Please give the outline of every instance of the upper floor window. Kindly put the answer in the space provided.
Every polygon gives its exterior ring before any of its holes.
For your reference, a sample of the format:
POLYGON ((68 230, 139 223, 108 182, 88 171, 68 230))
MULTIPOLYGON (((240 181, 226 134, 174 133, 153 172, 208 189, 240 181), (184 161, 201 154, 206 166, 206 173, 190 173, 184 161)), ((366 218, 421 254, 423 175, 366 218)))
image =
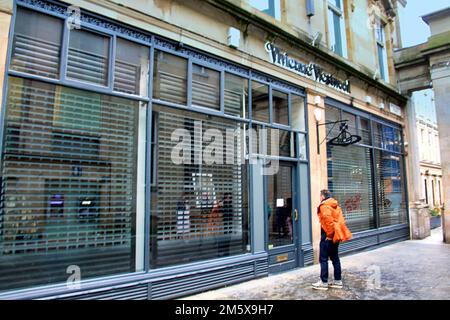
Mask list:
POLYGON ((282 19, 281 18, 281 9, 280 0, 249 0, 249 4, 254 7, 263 12, 273 17, 278 20, 282 19))
POLYGON ((343 0, 328 0, 328 14, 329 36, 329 45, 331 50, 336 53, 343 57, 347 58, 347 42, 346 37, 344 13, 343 0))
POLYGON ((375 30, 375 34, 377 46, 378 63, 379 67, 380 76, 384 81, 388 81, 389 75, 388 70, 387 53, 386 48, 386 44, 385 27, 381 21, 378 21, 375 30))

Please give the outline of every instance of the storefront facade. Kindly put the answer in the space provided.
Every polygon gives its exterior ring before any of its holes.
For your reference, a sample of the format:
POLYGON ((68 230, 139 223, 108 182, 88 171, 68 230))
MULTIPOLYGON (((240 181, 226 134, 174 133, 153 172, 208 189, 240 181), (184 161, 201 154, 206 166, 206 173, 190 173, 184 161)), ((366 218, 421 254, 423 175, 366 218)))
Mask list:
MULTIPOLYGON (((0 229, 0 298, 91 299, 148 299, 171 298, 312 264, 317 253, 317 218, 315 211, 319 189, 329 188, 343 205, 355 239, 343 245, 343 253, 409 238, 402 124, 401 116, 366 109, 360 102, 363 95, 364 79, 349 76, 337 66, 311 52, 296 51, 285 40, 269 41, 254 25, 248 50, 239 51, 205 40, 187 28, 181 40, 177 40, 169 24, 145 21, 130 10, 119 13, 114 5, 101 10, 99 4, 77 3, 76 10, 63 2, 13 1, 2 101, 1 151, 2 191, 0 229), (326 141, 340 133, 330 125, 318 127, 317 109, 328 123, 348 119, 349 131, 363 137, 359 144, 348 147, 327 145, 326 141)), ((208 7, 198 11, 212 20, 221 14, 221 9, 208 7)), ((397 105, 402 103, 401 98, 388 90, 382 95, 397 105)))

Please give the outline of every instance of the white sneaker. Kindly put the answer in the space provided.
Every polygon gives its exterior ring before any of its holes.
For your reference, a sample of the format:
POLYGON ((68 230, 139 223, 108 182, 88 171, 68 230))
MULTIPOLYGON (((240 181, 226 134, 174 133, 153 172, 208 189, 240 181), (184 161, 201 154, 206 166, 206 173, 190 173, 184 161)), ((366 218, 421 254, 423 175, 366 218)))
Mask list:
POLYGON ((328 283, 325 283, 320 280, 317 282, 312 284, 312 288, 316 290, 328 290, 328 283))
POLYGON ((338 289, 342 289, 343 288, 343 284, 342 280, 336 281, 336 280, 332 282, 329 285, 329 287, 338 289))

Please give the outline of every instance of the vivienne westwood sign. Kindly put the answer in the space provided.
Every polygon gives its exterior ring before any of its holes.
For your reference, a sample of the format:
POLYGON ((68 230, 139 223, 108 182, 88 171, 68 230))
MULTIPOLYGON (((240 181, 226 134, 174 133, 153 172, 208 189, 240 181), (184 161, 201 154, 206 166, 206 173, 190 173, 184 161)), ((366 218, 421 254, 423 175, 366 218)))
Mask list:
POLYGON ((324 84, 336 90, 349 94, 351 93, 350 83, 349 80, 342 81, 336 78, 332 75, 323 71, 321 67, 313 63, 307 64, 301 62, 288 56, 287 52, 281 52, 281 50, 270 42, 266 42, 265 47, 266 51, 269 53, 272 63, 280 66, 296 73, 311 79, 319 83, 324 84))

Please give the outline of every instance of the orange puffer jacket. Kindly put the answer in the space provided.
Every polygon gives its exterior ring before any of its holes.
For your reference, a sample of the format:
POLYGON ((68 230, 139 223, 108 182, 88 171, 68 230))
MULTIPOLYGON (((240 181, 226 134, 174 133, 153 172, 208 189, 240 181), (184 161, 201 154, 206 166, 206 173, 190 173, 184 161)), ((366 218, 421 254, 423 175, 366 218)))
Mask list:
POLYGON ((321 203, 318 208, 318 214, 320 223, 322 228, 325 232, 328 238, 333 239, 334 243, 347 241, 351 239, 352 234, 346 225, 342 210, 338 204, 337 200, 330 198, 321 203))

